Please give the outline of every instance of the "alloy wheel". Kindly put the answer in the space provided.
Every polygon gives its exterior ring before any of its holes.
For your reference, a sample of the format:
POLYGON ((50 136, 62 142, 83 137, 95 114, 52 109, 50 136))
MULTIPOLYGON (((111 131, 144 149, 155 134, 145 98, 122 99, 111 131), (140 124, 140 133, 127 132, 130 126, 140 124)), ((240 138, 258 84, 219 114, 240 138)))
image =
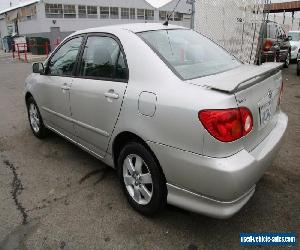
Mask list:
POLYGON ((153 184, 151 174, 146 164, 143 159, 139 156, 135 154, 129 154, 125 159, 123 163, 123 177, 126 188, 131 198, 137 203, 141 205, 145 205, 150 202, 153 194, 153 184))
POLYGON ((36 105, 34 103, 30 103, 29 106, 29 113, 30 123, 35 133, 38 133, 40 129, 40 119, 36 105))

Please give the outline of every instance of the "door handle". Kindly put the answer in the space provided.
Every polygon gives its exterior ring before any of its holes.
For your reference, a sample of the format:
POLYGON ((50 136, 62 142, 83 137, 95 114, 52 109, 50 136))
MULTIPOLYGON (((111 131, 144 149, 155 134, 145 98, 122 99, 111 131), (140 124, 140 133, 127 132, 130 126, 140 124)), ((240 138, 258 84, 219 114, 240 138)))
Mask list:
POLYGON ((114 90, 110 90, 104 94, 105 96, 106 97, 112 99, 118 99, 119 98, 119 94, 115 93, 114 90))

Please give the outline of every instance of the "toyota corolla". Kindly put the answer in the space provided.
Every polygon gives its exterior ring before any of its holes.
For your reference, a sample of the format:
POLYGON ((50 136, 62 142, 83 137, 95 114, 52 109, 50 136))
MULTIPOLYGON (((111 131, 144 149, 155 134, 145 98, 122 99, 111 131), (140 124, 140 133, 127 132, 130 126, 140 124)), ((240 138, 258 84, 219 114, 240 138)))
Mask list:
POLYGON ((280 109, 283 85, 280 63, 266 63, 260 66, 244 64, 207 38, 194 31, 177 26, 157 24, 131 24, 129 25, 100 27, 76 32, 65 39, 53 52, 45 62, 33 64, 33 73, 26 79, 25 98, 30 126, 34 135, 39 138, 44 138, 50 130, 64 137, 117 170, 121 185, 132 207, 144 215, 152 215, 164 208, 167 203, 192 211, 220 218, 230 217, 244 206, 253 194, 257 183, 277 153, 289 119, 280 109))

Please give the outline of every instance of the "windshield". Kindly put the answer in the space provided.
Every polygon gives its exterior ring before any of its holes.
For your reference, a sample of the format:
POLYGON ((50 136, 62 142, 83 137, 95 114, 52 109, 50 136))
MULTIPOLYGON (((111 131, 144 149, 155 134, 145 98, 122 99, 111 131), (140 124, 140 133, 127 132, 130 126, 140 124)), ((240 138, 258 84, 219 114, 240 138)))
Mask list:
POLYGON ((139 34, 149 45, 165 62, 172 69, 182 78, 185 80, 197 78, 222 72, 232 69, 241 65, 239 61, 223 49, 208 39, 194 31, 181 29, 176 29, 172 30, 162 30, 142 32, 139 34))
POLYGON ((292 38, 290 39, 293 41, 300 41, 300 32, 290 32, 289 31, 288 36, 292 38))

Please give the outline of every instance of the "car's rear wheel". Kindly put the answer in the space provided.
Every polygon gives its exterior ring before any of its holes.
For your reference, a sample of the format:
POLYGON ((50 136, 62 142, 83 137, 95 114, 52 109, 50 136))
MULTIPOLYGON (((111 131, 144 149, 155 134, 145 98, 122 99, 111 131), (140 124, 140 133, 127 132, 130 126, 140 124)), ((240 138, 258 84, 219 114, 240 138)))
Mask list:
POLYGON ((35 136, 41 139, 45 137, 46 137, 48 131, 46 127, 44 125, 40 112, 36 103, 33 97, 29 97, 26 102, 28 117, 28 118, 30 125, 32 131, 35 136))
POLYGON ((289 65, 291 60, 291 56, 290 52, 289 52, 284 63, 284 67, 287 68, 288 68, 289 65))
POLYGON ((300 76, 300 60, 298 60, 297 63, 297 75, 300 76))
POLYGON ((166 183, 160 167, 151 153, 144 145, 136 142, 130 142, 124 146, 119 155, 118 160, 118 172, 121 184, 124 191, 131 206, 140 213, 146 215, 154 215, 163 209, 166 204, 167 196, 167 192, 166 183))

